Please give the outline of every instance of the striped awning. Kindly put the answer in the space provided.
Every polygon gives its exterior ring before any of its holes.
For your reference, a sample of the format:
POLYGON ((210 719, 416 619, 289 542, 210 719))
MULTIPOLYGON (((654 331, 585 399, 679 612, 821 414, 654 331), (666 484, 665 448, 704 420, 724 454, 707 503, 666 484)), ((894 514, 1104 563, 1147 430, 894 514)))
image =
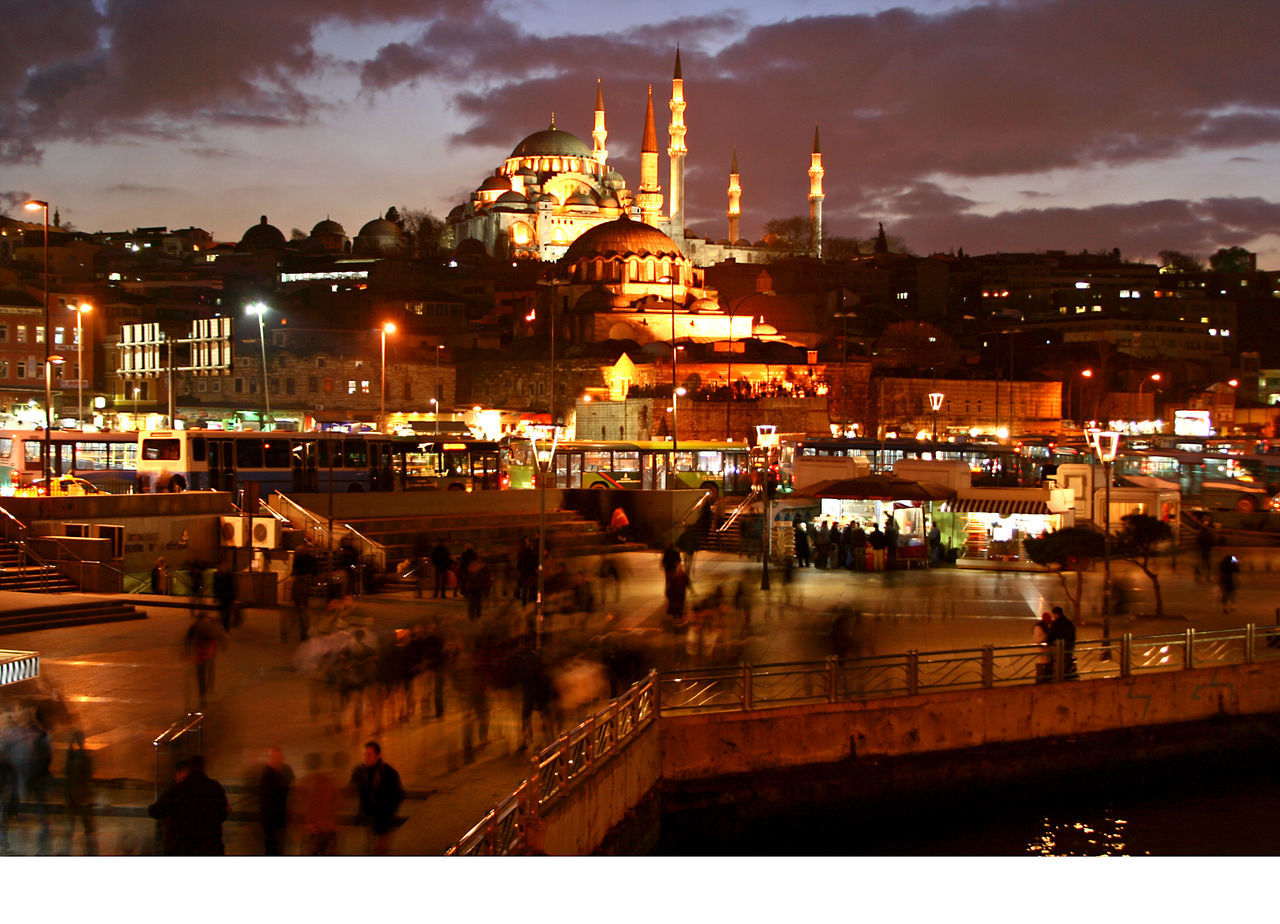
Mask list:
POLYGON ((952 512, 973 513, 993 513, 1005 517, 1018 514, 1035 515, 1053 515, 1054 511, 1050 509, 1047 502, 1042 499, 959 498, 949 504, 952 512))
POLYGON ((16 683, 38 677, 39 673, 39 653, 27 651, 10 651, 0 650, 0 686, 16 683))

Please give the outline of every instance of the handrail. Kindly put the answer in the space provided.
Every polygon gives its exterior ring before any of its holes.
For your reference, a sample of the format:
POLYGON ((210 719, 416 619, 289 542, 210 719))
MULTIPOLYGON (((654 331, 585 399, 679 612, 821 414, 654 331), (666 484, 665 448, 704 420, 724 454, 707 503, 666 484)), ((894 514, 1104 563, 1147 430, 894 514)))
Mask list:
POLYGON ((159 799, 160 783, 160 766, 161 748, 166 747, 170 748, 189 733, 195 733, 199 738, 199 748, 203 749, 203 721, 205 717, 204 713, 187 713, 185 717, 174 722, 163 732, 153 740, 155 760, 154 788, 155 798, 159 799))
POLYGON ((656 671, 647 677, 532 757, 532 774, 445 852, 447 856, 508 855, 530 852, 529 833, 571 790, 653 722, 656 717, 656 671))
POLYGON ((1240 628, 1183 632, 1137 637, 1127 633, 1119 638, 1078 641, 1069 660, 1060 643, 1054 648, 1032 644, 889 654, 858 658, 701 668, 662 673, 658 679, 659 713, 741 711, 823 702, 861 701, 950 689, 979 689, 1035 682, 1126 677, 1142 672, 1188 669, 1213 664, 1238 664, 1280 660, 1280 626, 1251 624, 1240 628), (1051 655, 1052 675, 1042 673, 1044 655, 1051 655))
POLYGON ((717 532, 724 532, 728 530, 741 514, 745 512, 756 499, 756 494, 760 492, 760 487, 757 485, 753 485, 751 490, 748 494, 734 509, 730 514, 717 528, 717 532))
POLYGON ((361 558, 373 558, 381 571, 386 571, 386 547, 372 540, 365 536, 348 523, 342 525, 361 547, 361 558))
MULTIPOLYGON (((323 545, 326 549, 333 545, 328 523, 317 515, 303 507, 281 492, 277 491, 269 497, 266 506, 274 513, 278 512, 272 508, 272 501, 278 499, 292 511, 296 513, 304 523, 303 530, 310 530, 310 541, 315 545, 323 545)), ((281 510, 279 514, 292 525, 293 519, 281 510)))
MULTIPOLYGON (((68 560, 82 564, 95 564, 100 568, 118 575, 120 579, 120 585, 123 590, 125 574, 119 569, 98 559, 85 559, 78 556, 73 549, 65 546, 63 540, 68 537, 62 536, 41 536, 36 538, 42 540, 51 540, 57 549, 68 553, 68 560)), ((62 562, 64 558, 60 556, 55 559, 55 564, 62 562)))
POLYGON ((4 538, 8 541, 13 541, 19 544, 25 541, 25 538, 28 528, 24 523, 16 518, 12 513, 2 506, 0 506, 0 513, 5 518, 1 521, 4 525, 4 538), (19 536, 17 540, 10 539, 10 524, 16 524, 19 536))

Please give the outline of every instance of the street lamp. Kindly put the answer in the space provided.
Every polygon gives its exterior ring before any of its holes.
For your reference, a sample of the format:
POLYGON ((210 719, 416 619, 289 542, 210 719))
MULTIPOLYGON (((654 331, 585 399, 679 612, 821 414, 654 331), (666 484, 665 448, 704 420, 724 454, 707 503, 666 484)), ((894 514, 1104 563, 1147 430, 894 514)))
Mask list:
POLYGON ((141 429, 138 425, 138 402, 140 391, 140 386, 134 386, 132 390, 133 398, 133 411, 134 425, 135 429, 141 429))
POLYGON ((257 315, 259 327, 263 377, 264 413, 261 430, 269 429, 271 416, 269 398, 269 385, 265 345, 264 323, 263 316, 268 309, 266 305, 261 302, 255 302, 246 306, 249 312, 257 315))
MULTIPOLYGON (((1080 406, 1084 403, 1083 388, 1082 384, 1078 379, 1073 383, 1076 387, 1076 400, 1074 409, 1075 415, 1079 415, 1083 412, 1080 406)), ((1092 368, 1085 368, 1079 371, 1080 377, 1084 379, 1091 379, 1094 375, 1092 368)), ((1078 423, 1083 423, 1083 419, 1079 417, 1073 419, 1078 423)))
POLYGON ((535 647, 540 650, 542 643, 544 608, 546 533, 546 483, 548 472, 553 461, 558 442, 558 428, 552 423, 553 439, 550 449, 539 452, 534 431, 530 431, 530 444, 538 470, 539 504, 539 543, 536 598, 535 603, 535 647))
POLYGON ((385 432, 386 428, 386 340, 387 334, 396 332, 396 325, 391 322, 385 322, 381 328, 381 407, 379 425, 380 432, 385 432))
MULTIPOLYGON (((57 354, 47 355, 44 366, 44 372, 46 396, 47 419, 51 414, 50 410, 52 407, 52 387, 51 383, 53 367, 62 365, 65 361, 63 356, 57 354)), ((47 486, 48 473, 45 473, 47 486)), ((46 430, 46 438, 47 440, 48 430, 46 430)))
MULTIPOLYGON (((673 274, 661 277, 658 281, 662 283, 670 283, 670 328, 672 355, 672 376, 673 406, 675 403, 675 394, 677 387, 677 355, 678 349, 676 341, 674 288, 677 279, 673 269, 673 274)), ((672 432, 672 460, 673 466, 677 445, 677 435, 676 420, 673 413, 672 432)), ((667 477, 669 490, 674 486, 671 467, 669 467, 667 477)))
MULTIPOLYGON (((48 381, 48 367, 50 359, 50 336, 49 269, 49 228, 48 213, 49 205, 47 201, 34 199, 26 202, 23 207, 29 211, 43 210, 43 275, 44 315, 44 348, 46 372, 46 384, 48 381)), ((42 473, 46 486, 49 484, 50 470, 50 431, 52 424, 51 408, 47 399, 46 404, 46 419, 42 452, 42 473)))
POLYGON ((1104 643, 1101 655, 1102 660, 1110 660, 1111 574, 1110 570, 1112 541, 1111 532, 1111 494, 1112 466, 1117 454, 1121 434, 1117 431, 1106 431, 1096 428, 1090 428, 1087 433, 1091 447, 1103 465, 1105 482, 1104 509, 1105 550, 1104 555, 1104 580, 1102 610, 1104 643))
POLYGON ((78 408, 77 419, 82 430, 84 425, 83 384, 85 373, 83 361, 83 343, 82 314, 92 311, 92 305, 84 303, 70 307, 76 314, 77 375, 78 408))
POLYGON ((440 354, 445 348, 443 344, 438 344, 435 350, 435 365, 433 381, 433 397, 430 399, 434 409, 434 430, 437 437, 439 433, 439 360, 440 354))
MULTIPOLYGON (((1159 383, 1162 379, 1161 373, 1157 372, 1153 372, 1140 382, 1138 394, 1139 398, 1139 404, 1138 411, 1141 415, 1144 411, 1144 407, 1142 400, 1143 389, 1149 381, 1159 383)), ((1154 416, 1154 407, 1153 409, 1153 418, 1154 416)))
POLYGON ((938 427, 937 425, 938 413, 942 405, 945 395, 940 392, 931 392, 928 397, 933 414, 933 442, 937 444, 938 438, 938 427))

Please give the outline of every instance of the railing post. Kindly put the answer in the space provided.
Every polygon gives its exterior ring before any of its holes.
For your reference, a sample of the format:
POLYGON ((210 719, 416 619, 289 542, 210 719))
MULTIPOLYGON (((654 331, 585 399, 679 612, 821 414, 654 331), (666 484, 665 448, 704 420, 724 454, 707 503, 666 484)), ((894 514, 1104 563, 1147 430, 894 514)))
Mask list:
POLYGON ((994 646, 988 645, 982 649, 982 683, 983 687, 989 689, 994 687, 994 646))
POLYGON ((828 656, 826 660, 827 665, 828 683, 828 702, 834 703, 838 701, 838 693, 837 686, 839 674, 838 665, 838 659, 834 656, 828 656))
POLYGON ((1251 623, 1245 627, 1245 664, 1251 664, 1255 663, 1256 657, 1256 629, 1255 624, 1251 623))
POLYGON ((1058 639, 1054 641, 1054 646, 1052 658, 1053 664, 1053 669, 1052 674, 1054 682, 1063 682, 1065 678, 1065 647, 1063 639, 1058 639))
POLYGON ((917 695, 919 687, 919 654, 918 650, 912 649, 907 652, 907 660, 906 664, 907 670, 907 687, 908 695, 917 695))
POLYGON ((752 670, 750 665, 744 664, 741 669, 742 703, 742 707, 744 711, 750 711, 752 708, 752 670))
POLYGON ((595 757, 597 716, 594 714, 587 719, 586 736, 585 761, 587 771, 593 766, 595 757))
POLYGON ((1184 668, 1189 670, 1194 668, 1194 648, 1195 630, 1189 627, 1185 632, 1184 668))
POLYGON ((1127 632, 1122 634, 1121 644, 1120 673, 1120 677, 1129 677, 1132 673, 1132 633, 1127 632))

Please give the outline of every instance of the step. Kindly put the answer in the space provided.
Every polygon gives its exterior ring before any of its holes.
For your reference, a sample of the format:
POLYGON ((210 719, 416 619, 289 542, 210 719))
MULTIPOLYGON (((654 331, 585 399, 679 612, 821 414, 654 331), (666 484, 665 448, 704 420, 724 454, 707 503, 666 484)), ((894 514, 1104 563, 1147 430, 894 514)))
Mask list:
POLYGON ((107 601, 73 601, 68 603, 25 607, 0 614, 0 634, 10 634, 48 629, 146 618, 146 613, 129 604, 107 601))

